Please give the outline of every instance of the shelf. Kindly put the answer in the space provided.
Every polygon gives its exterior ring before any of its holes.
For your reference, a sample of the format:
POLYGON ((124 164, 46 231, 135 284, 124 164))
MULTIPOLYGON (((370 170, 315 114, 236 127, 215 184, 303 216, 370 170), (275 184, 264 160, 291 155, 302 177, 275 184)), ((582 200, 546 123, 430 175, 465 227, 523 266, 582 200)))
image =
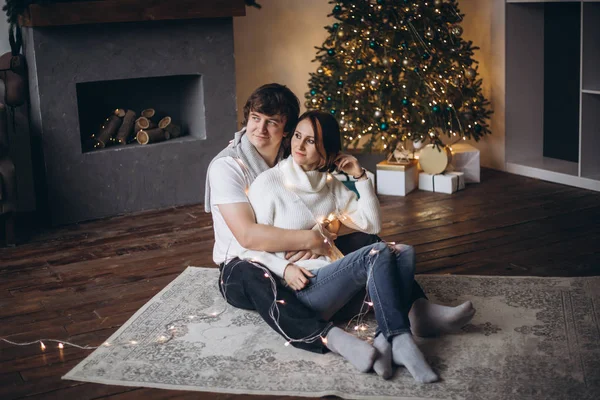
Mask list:
POLYGON ((599 155, 600 151, 600 96, 593 94, 582 94, 582 115, 581 136, 583 145, 581 149, 581 176, 589 178, 600 176, 600 159, 599 155))
POLYGON ((561 174, 574 176, 578 176, 579 172, 578 163, 547 157, 540 156, 538 157, 531 157, 511 158, 508 162, 526 167, 547 170, 547 171, 561 174))
POLYGON ((507 162, 506 165, 506 172, 512 173, 566 185, 578 187, 589 190, 600 191, 600 176, 593 179, 580 177, 562 173, 515 163, 507 162))
POLYGON ((44 4, 31 4, 26 11, 19 19, 20 26, 40 27, 70 25, 104 23, 144 21, 171 20, 206 18, 220 18, 236 16, 245 16, 245 4, 243 0, 171 0, 167 1, 161 0, 105 0, 101 1, 79 1, 44 4))
POLYGON ((582 87, 584 90, 590 90, 600 94, 600 1, 593 3, 582 3, 582 57, 582 87))
POLYGON ((506 168, 508 172, 592 190, 600 191, 600 74, 600 1, 566 1, 506 0, 506 168), (556 49, 560 49, 560 57, 556 57, 556 49))

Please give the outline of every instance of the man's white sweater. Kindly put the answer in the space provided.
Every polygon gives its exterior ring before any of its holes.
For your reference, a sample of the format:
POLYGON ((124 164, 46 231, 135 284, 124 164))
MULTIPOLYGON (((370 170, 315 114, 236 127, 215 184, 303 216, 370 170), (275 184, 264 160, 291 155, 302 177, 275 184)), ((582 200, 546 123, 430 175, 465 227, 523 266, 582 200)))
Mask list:
MULTIPOLYGON (((360 199, 341 182, 329 174, 316 171, 304 171, 290 156, 271 169, 264 172, 257 177, 249 189, 248 197, 255 213, 257 223, 271 225, 281 228, 302 230, 313 229, 317 223, 335 216, 343 224, 353 229, 377 235, 381 229, 380 207, 373 186, 369 180, 357 181, 355 186, 360 194, 360 199)), ((277 275, 283 277, 284 270, 289 263, 284 256, 284 252, 275 253, 247 250, 241 253, 240 258, 260 262, 277 275)), ((320 268, 332 262, 329 258, 324 256, 317 259, 299 261, 294 264, 310 270, 320 268)))

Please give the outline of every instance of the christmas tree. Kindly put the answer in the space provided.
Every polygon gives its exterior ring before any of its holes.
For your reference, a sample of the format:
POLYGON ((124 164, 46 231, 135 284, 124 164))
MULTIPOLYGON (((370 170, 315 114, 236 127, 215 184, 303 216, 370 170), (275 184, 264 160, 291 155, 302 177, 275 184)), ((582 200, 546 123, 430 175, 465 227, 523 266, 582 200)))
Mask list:
POLYGON ((394 150, 400 141, 404 146, 411 142, 423 143, 427 141, 439 146, 463 139, 479 139, 490 132, 488 121, 491 114, 489 102, 483 95, 475 59, 473 42, 462 39, 461 15, 456 0, 339 0, 329 2, 335 5, 331 14, 337 21, 326 28, 330 35, 318 49, 316 60, 320 65, 315 73, 310 74, 309 91, 306 95, 306 108, 326 111, 337 117, 343 132, 345 148, 353 148, 359 142, 364 143, 365 151, 394 150))

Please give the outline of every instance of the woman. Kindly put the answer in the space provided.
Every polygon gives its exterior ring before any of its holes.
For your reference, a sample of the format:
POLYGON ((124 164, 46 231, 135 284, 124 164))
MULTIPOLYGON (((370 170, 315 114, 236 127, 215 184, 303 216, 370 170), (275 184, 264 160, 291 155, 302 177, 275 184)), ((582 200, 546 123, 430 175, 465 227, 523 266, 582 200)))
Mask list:
MULTIPOLYGON (((302 115, 291 139, 291 156, 257 177, 250 188, 248 196, 256 215, 257 222, 290 229, 321 229, 324 220, 336 220, 353 229, 373 234, 379 233, 381 226, 380 207, 372 185, 356 158, 339 153, 341 148, 339 126, 331 115, 314 110, 302 115), (359 199, 340 182, 328 174, 336 168, 357 178, 356 187, 360 195, 359 199)), ((373 305, 378 326, 378 334, 373 342, 377 352, 373 367, 378 374, 388 379, 392 374, 392 361, 406 367, 417 381, 425 383, 437 381, 438 377, 430 368, 412 338, 409 314, 411 307, 411 290, 414 278, 415 260, 412 246, 379 243, 362 248, 340 259, 324 257, 287 264, 284 254, 275 254, 279 260, 275 262, 272 254, 247 250, 241 257, 262 263, 295 290, 299 299, 328 319, 345 305, 366 285, 373 305)), ((468 302, 460 306, 461 324, 472 317, 474 311, 468 302)), ((431 311, 422 313, 429 318, 431 311)), ((456 308, 447 307, 457 313, 456 308)))

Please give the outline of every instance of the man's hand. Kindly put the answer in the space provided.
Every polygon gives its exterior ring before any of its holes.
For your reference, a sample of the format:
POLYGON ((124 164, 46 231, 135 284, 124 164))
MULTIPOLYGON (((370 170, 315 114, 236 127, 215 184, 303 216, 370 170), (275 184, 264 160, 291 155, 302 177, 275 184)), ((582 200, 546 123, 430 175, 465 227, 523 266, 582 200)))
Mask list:
POLYGON ((315 277, 312 273, 304 268, 295 265, 290 263, 286 268, 284 272, 284 279, 288 285, 290 287, 294 290, 299 291, 303 289, 307 284, 309 282, 308 277, 315 277))
POLYGON ((315 254, 309 250, 301 250, 299 251, 292 251, 286 252, 285 257, 286 260, 290 261, 290 263, 294 263, 301 260, 305 260, 318 258, 320 256, 317 254, 315 254))

